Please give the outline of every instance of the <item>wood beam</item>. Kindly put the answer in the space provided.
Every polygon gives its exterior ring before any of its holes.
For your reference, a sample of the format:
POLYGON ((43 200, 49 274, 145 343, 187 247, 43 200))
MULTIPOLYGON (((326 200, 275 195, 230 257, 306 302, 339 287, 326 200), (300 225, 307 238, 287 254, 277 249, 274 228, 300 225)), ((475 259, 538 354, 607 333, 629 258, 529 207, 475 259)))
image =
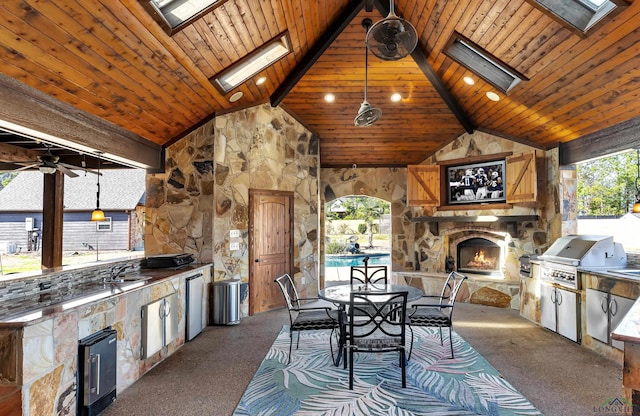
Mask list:
POLYGON ((42 268, 49 268, 60 267, 62 263, 63 218, 64 198, 64 173, 57 171, 53 174, 44 174, 43 205, 42 238, 42 259, 41 257, 42 268))
POLYGON ((333 42, 351 22, 363 8, 366 0, 351 1, 345 10, 328 28, 322 36, 312 47, 299 63, 279 87, 275 90, 270 99, 272 108, 278 106, 286 96, 329 47, 333 42))
POLYGON ((37 156, 42 153, 39 152, 13 145, 4 143, 0 143, 0 161, 8 162, 38 161, 37 156))
MULTIPOLYGON (((418 38, 418 43, 411 56, 415 62, 425 75, 429 81, 452 112, 467 133, 472 134, 475 128, 468 116, 452 94, 448 89, 440 77, 428 61, 427 56, 424 52, 425 49, 418 38)), ((389 2, 385 0, 375 0, 375 5, 379 12, 385 17, 390 13, 389 2)))
POLYGON ((632 119, 601 130, 599 131, 565 143, 560 143, 559 152, 559 165, 569 165, 613 154, 619 152, 640 148, 640 116, 632 119))
POLYGON ((0 127, 9 131, 56 144, 82 152, 91 153, 102 152, 101 157, 105 159, 135 167, 150 169, 162 169, 164 162, 161 146, 102 119, 81 111, 68 104, 47 95, 5 75, 0 73, 0 127))

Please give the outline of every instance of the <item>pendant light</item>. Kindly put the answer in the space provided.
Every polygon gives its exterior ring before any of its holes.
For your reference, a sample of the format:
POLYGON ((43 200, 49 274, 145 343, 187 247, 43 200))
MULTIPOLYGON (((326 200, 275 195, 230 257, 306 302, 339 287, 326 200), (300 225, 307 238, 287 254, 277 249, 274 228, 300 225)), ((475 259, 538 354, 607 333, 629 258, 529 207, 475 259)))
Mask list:
MULTIPOLYGON (((360 127, 366 127, 375 123, 382 115, 382 110, 371 106, 367 100, 367 90, 368 68, 368 48, 365 47, 365 77, 364 100, 361 105, 357 115, 354 120, 354 125, 360 127)), ((362 25, 366 30, 369 30, 372 20, 367 18, 363 20, 362 25)))
POLYGON ((637 149, 637 175, 635 183, 636 191, 636 201, 633 206, 632 211, 632 212, 636 214, 640 214, 640 149, 637 149))
POLYGON ((100 187, 99 178, 101 174, 100 173, 100 159, 98 159, 97 180, 97 187, 96 204, 96 208, 92 213, 91 217, 91 221, 105 221, 105 217, 104 213, 100 208, 100 204, 99 200, 100 198, 100 187))

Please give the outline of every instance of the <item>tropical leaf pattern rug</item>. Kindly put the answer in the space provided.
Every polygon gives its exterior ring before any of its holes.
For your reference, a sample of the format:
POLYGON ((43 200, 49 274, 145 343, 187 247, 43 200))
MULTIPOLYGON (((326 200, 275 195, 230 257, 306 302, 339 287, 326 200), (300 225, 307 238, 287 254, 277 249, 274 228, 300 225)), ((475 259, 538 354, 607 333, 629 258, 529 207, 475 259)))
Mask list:
POLYGON ((233 416, 268 416, 311 415, 344 416, 361 415, 365 416, 462 415, 542 415, 539 411, 462 338, 454 332, 453 337, 455 359, 450 359, 450 347, 446 331, 444 346, 440 345, 440 335, 436 328, 414 328, 413 354, 407 365, 407 388, 401 388, 401 376, 397 353, 369 354, 355 354, 354 381, 353 391, 348 388, 348 369, 333 365, 329 345, 330 331, 302 331, 298 350, 295 345, 297 337, 294 333, 294 343, 291 361, 288 366, 289 332, 285 325, 255 374, 235 411, 233 416))

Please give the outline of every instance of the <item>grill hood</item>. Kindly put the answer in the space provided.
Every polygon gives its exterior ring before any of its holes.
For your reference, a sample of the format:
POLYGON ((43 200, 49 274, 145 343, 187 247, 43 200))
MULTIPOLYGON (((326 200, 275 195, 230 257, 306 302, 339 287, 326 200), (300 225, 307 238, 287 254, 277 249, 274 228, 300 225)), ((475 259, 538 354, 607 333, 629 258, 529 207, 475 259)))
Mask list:
POLYGON ((542 260, 583 267, 601 267, 622 266, 626 264, 626 254, 621 244, 614 242, 612 236, 592 235, 570 235, 560 238, 555 241, 545 253, 540 256, 542 260))

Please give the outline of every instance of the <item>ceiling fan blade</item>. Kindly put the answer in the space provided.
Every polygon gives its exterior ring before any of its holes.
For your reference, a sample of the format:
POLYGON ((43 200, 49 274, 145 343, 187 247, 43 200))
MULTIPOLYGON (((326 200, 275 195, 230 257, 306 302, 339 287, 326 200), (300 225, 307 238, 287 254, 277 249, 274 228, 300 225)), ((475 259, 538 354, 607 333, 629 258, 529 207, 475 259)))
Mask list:
POLYGON ((102 173, 98 173, 97 171, 83 167, 81 167, 64 163, 58 163, 58 166, 63 166, 69 169, 81 171, 98 175, 102 176, 102 173))
MULTIPOLYGON (((33 163, 33 164, 21 167, 22 168, 15 169, 10 172, 18 172, 29 169, 39 166, 39 164, 37 163, 33 163)), ((26 163, 31 163, 29 162, 23 162, 26 163)))
POLYGON ((72 178, 77 176, 79 175, 61 164, 57 164, 56 169, 62 172, 68 176, 72 178))

